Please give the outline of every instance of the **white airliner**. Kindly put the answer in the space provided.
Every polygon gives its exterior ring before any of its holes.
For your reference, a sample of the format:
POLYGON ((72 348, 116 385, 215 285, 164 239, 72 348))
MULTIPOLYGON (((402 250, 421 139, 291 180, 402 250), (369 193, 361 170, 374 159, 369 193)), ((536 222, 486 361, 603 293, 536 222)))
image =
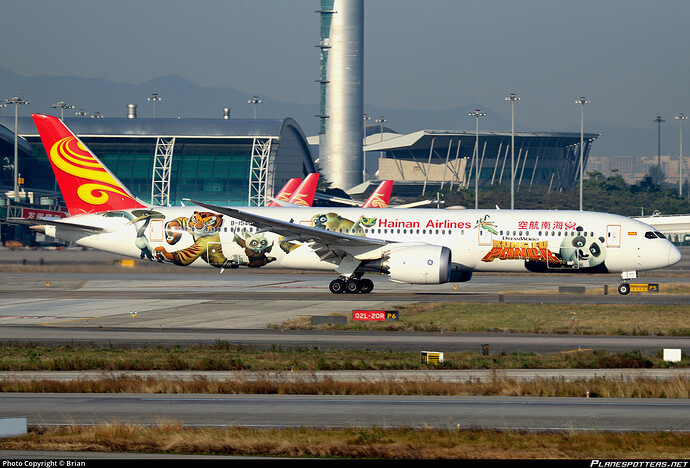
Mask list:
POLYGON ((33 116, 70 213, 68 218, 36 221, 14 220, 33 225, 32 229, 83 246, 132 257, 193 267, 214 267, 220 270, 239 268, 281 268, 330 271, 338 276, 330 284, 331 293, 370 293, 374 284, 364 273, 385 273, 393 281, 414 284, 435 284, 469 281, 474 271, 511 272, 544 272, 621 273, 620 294, 629 293, 628 280, 636 277, 636 272, 674 265, 681 257, 679 250, 653 227, 638 221, 617 215, 593 212, 532 210, 464 210, 364 208, 256 207, 239 208, 223 207, 190 200, 201 208, 151 206, 137 199, 59 119, 45 115, 33 116))

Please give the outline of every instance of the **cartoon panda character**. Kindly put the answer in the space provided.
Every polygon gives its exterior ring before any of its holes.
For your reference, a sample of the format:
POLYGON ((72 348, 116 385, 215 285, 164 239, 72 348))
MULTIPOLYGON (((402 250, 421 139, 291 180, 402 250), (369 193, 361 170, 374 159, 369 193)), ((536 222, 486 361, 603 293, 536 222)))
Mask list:
POLYGON ((584 231, 582 227, 578 226, 576 230, 577 235, 564 238, 560 248, 560 256, 567 265, 574 268, 592 268, 603 264, 606 258, 606 252, 605 239, 601 237, 584 236, 584 231))

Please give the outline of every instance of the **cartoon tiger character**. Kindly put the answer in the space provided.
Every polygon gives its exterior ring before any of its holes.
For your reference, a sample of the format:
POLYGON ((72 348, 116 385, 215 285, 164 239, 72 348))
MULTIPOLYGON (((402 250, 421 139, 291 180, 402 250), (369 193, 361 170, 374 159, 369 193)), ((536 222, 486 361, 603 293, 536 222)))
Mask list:
POLYGON ((177 251, 169 252, 163 247, 156 247, 155 250, 158 261, 168 261, 177 265, 188 266, 200 257, 210 265, 219 268, 235 268, 239 266, 236 262, 225 257, 223 253, 220 241, 220 231, 223 221, 223 215, 209 212, 196 212, 190 217, 179 217, 166 223, 165 230, 166 242, 171 245, 175 245, 182 237, 183 233, 188 232, 192 235, 194 242, 191 246, 177 251))

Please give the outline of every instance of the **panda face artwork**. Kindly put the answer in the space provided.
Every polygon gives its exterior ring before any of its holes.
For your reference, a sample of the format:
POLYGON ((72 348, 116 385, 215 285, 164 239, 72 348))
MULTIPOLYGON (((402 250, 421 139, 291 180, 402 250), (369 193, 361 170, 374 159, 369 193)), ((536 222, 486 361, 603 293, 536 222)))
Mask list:
POLYGON ((602 264, 606 257, 605 239, 602 237, 597 238, 591 236, 587 237, 583 235, 583 227, 577 227, 577 236, 571 237, 566 237, 561 245, 560 252, 561 257, 568 264, 578 268, 590 268, 602 264))

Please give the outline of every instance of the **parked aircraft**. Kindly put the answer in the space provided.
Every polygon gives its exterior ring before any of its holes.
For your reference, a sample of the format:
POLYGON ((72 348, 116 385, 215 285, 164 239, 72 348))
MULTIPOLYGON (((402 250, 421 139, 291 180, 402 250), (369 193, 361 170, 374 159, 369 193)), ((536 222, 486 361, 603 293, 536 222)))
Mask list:
POLYGON ((301 178, 291 178, 281 189, 268 206, 281 206, 279 201, 288 202, 291 196, 295 193, 295 189, 301 184, 302 180, 301 178))
POLYGON ((620 294, 627 294, 630 289, 628 283, 640 271, 662 268, 678 262, 681 256, 677 248, 652 227, 636 220, 612 214, 574 211, 520 210, 465 210, 362 208, 223 207, 190 200, 201 208, 151 206, 137 199, 58 118, 39 114, 33 116, 70 214, 68 218, 35 221, 13 220, 21 223, 36 224, 32 229, 83 246, 132 257, 193 267, 238 268, 282 268, 331 271, 339 276, 328 285, 331 292, 370 293, 374 284, 364 273, 384 273, 393 281, 415 284, 434 284, 469 281, 474 271, 517 272, 621 272, 620 294))

